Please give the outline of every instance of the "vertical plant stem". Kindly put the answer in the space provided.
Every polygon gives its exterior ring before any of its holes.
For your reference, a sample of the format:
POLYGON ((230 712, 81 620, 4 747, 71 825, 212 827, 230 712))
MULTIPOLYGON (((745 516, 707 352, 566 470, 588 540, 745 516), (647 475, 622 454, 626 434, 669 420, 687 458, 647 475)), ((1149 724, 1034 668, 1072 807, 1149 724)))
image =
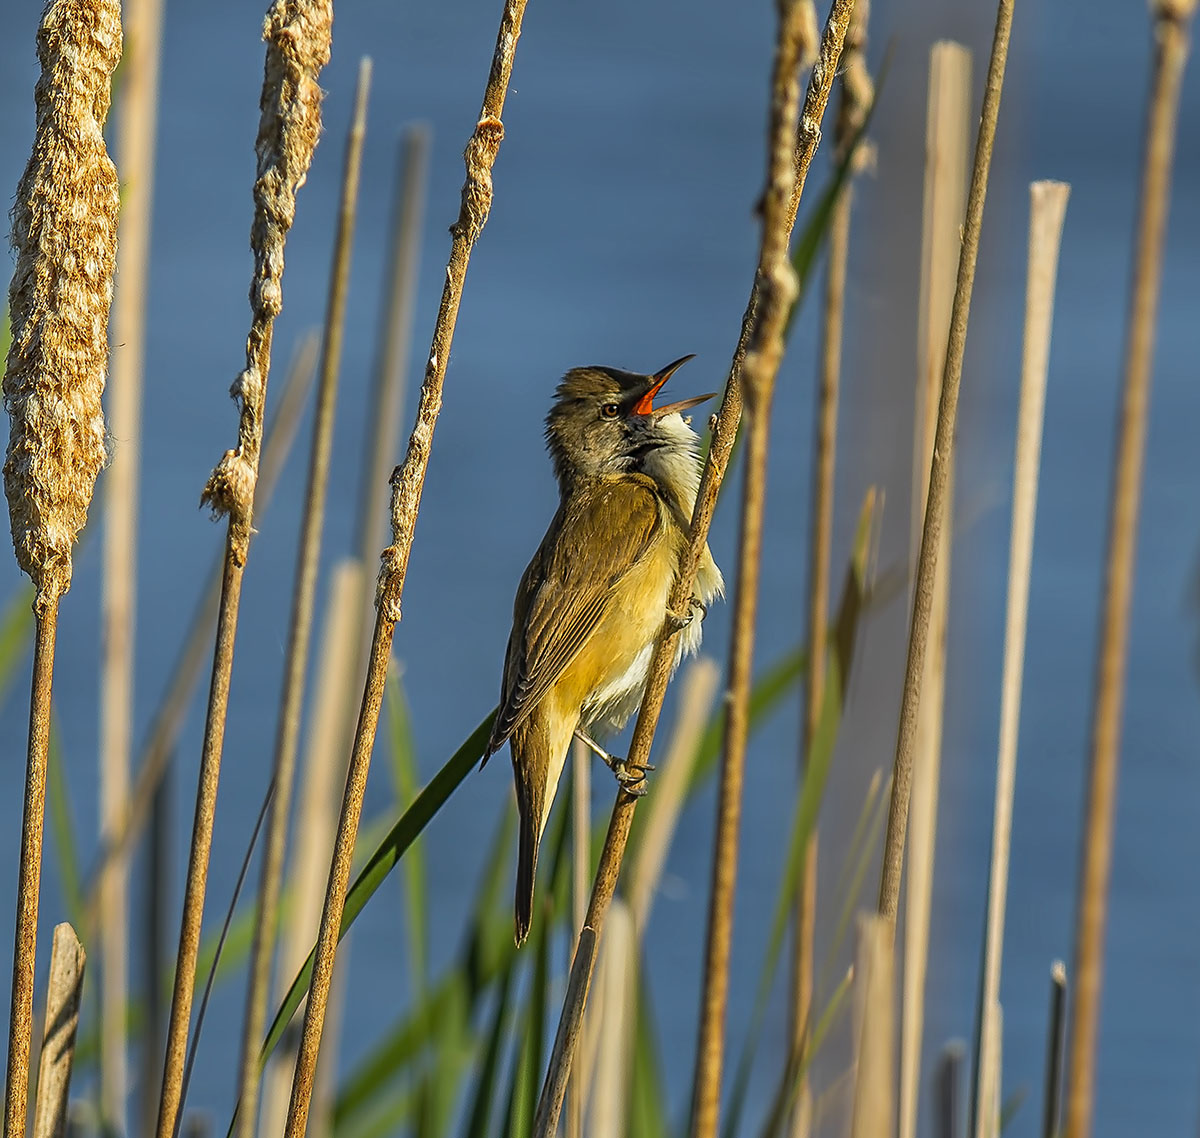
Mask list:
POLYGON ((975 1138, 985 1138, 984 1100, 981 1073, 997 1065, 991 1050, 993 1009, 998 1007, 1001 971, 1028 604, 1045 399, 1059 247, 1070 187, 1062 182, 1036 182, 1031 187, 1031 207, 1023 356, 1016 445, 1000 722, 990 870, 978 1020, 972 1111, 975 1138))
MULTIPOLYGON (((808 641, 810 648, 807 682, 804 688, 801 740, 801 773, 807 770, 807 757, 817 730, 824 697, 828 627, 837 427, 853 181, 848 179, 834 206, 830 229, 814 432, 809 577, 808 641)), ((791 1015, 791 1065, 803 1072, 798 1083, 791 1132, 794 1138, 807 1138, 811 1131, 812 1102, 805 1056, 812 1025, 817 887, 818 829, 814 826, 808 838, 796 906, 791 1015)), ((838 160, 843 160, 861 131, 874 94, 865 59, 869 0, 857 0, 846 36, 843 55, 843 82, 835 132, 838 160)))
MULTIPOLYGON (((913 458, 912 547, 914 556, 919 547, 936 431, 938 408, 961 244, 960 235, 967 197, 972 59, 970 51, 955 42, 935 43, 930 56, 918 327, 916 403, 913 458)), ((952 467, 946 494, 946 523, 939 542, 939 566, 930 613, 930 648, 925 661, 915 745, 911 814, 910 861, 905 900, 900 1058, 899 1138, 915 1138, 924 1024, 924 1008, 938 812, 946 664, 953 487, 952 467)))
POLYGON ((51 710, 51 700, 58 606, 56 601, 37 617, 28 738, 28 747, 17 898, 17 915, 9 1028, 4 1138, 20 1138, 25 1133, 34 983, 46 776, 51 710))
POLYGON ((395 626, 401 616, 401 602, 426 469, 428 465, 457 315, 473 246, 486 223, 492 200, 491 171, 503 137, 502 113, 527 0, 506 0, 479 118, 464 155, 466 171, 459 216, 452 230, 452 244, 443 292, 414 426, 403 464, 392 473, 392 542, 383 554, 377 592, 377 613, 362 703, 357 724, 322 915, 285 1131, 287 1138, 301 1138, 307 1127, 322 1032, 326 1015, 350 867, 383 694, 395 626))
POLYGON ((329 287, 317 403, 289 629, 285 674, 276 739, 272 778, 274 791, 268 809, 266 844, 263 857, 243 1031, 239 1089, 238 1138, 253 1138, 257 1125, 259 1077, 258 1048, 264 1025, 290 811, 305 678, 307 673, 317 576, 326 503, 338 383, 371 71, 370 59, 361 60, 352 120, 347 139, 341 197, 329 287))
MULTIPOLYGON (((574 932, 571 952, 578 945, 578 936, 586 916, 591 851, 590 814, 591 792, 591 754, 581 742, 577 740, 572 745, 572 804, 573 810, 572 833, 572 928, 574 932)), ((584 1080, 573 1078, 569 1087, 567 1126, 567 1138, 583 1138, 583 1119, 588 1086, 584 1080)))
POLYGON ((152 1134, 157 1118, 158 1095, 163 1057, 166 1003, 164 997, 170 974, 165 942, 171 883, 174 879, 172 807, 174 802, 172 791, 173 780, 168 769, 157 785, 149 825, 147 845, 147 871, 143 955, 143 994, 145 1010, 145 1027, 142 1038, 139 1120, 141 1134, 152 1134))
POLYGON ((1140 504, 1156 319, 1180 93, 1189 46, 1189 26, 1197 0, 1158 0, 1154 5, 1154 58, 1134 256, 1116 460, 1111 493, 1108 544, 1096 680, 1075 938, 1075 957, 1066 1120, 1066 1138, 1087 1138, 1091 1131, 1095 1089, 1094 1079, 1121 724, 1138 518, 1140 504))
POLYGON ((265 402, 275 318, 281 309, 283 258, 286 236, 294 218, 296 193, 306 177, 320 131, 320 71, 329 59, 333 0, 274 0, 263 31, 267 46, 257 150, 258 164, 251 241, 256 260, 251 294, 252 322, 247 342, 246 367, 232 387, 241 409, 237 450, 228 450, 207 482, 202 500, 229 516, 221 597, 167 1039, 157 1138, 174 1138, 178 1117, 224 736, 241 588, 252 529, 254 489, 259 470, 265 402))
MULTIPOLYGON (((138 513, 142 385, 161 29, 162 0, 125 0, 125 47, 116 134, 124 186, 120 220, 108 390, 108 424, 115 442, 106 476, 103 562, 100 757, 100 830, 106 841, 124 815, 129 791, 136 618, 138 513)), ((125 1134, 127 1085, 125 1011, 128 1001, 129 874, 127 862, 114 862, 100 879, 100 1113, 103 1124, 125 1134)))
POLYGON ((862 914, 859 918, 855 971, 855 994, 856 1030, 854 1087, 851 1138, 884 1138, 893 1132, 895 1035, 894 1012, 894 955, 893 932, 886 919, 876 914, 862 914))
MULTIPOLYGON (((183 643, 140 754, 137 773, 123 818, 103 847, 88 893, 88 925, 94 925, 100 904, 98 882, 113 862, 127 857, 150 812, 176 742, 201 668, 218 614, 223 575, 223 557, 215 560, 207 583, 195 609, 183 643)), ((256 518, 262 515, 271 498, 292 445, 314 373, 318 346, 317 337, 309 336, 302 343, 289 369, 280 399, 263 448, 263 458, 255 491, 256 518)))
POLYGON ((55 927, 46 1000, 45 1022, 34 1115, 33 1138, 63 1138, 66 1129, 68 1098, 86 954, 70 924, 62 923, 55 927))
POLYGON ((1011 30, 1014 0, 1000 0, 985 90, 963 236, 939 406, 935 441, 916 577, 905 674, 879 898, 879 912, 895 926, 903 864, 921 690, 940 545, 953 458, 957 406, 970 305, 989 172, 1011 30))
POLYGON ((1060 1132, 1062 1091, 1066 1045, 1066 1018, 1067 978, 1065 964, 1061 961, 1055 961, 1051 968, 1051 986, 1047 1039, 1042 1130, 1042 1138, 1058 1138, 1060 1132))
MULTIPOLYGON (((536 1138, 548 1138, 556 1132, 595 961, 595 947, 619 875, 637 798, 618 791, 592 889, 585 926, 573 961, 553 1050, 538 1106, 533 1133, 536 1138)), ((676 612, 689 604, 699 557, 705 545, 718 494, 734 447, 742 409, 742 372, 748 346, 758 324, 762 267, 761 262, 742 323, 693 511, 688 549, 682 559, 668 605, 676 612)), ((822 36, 820 50, 809 81, 793 152, 795 177, 784 223, 785 233, 791 235, 808 172, 820 138, 821 126, 855 0, 834 0, 822 36)), ((646 690, 636 721, 627 762, 646 764, 668 684, 674 651, 672 634, 660 636, 649 669, 646 690)))
POLYGON ((959 1138, 962 1132, 962 1119, 961 1089, 965 1047, 961 1041, 955 1040, 945 1046, 938 1062, 934 1079, 935 1089, 933 1138, 959 1138))

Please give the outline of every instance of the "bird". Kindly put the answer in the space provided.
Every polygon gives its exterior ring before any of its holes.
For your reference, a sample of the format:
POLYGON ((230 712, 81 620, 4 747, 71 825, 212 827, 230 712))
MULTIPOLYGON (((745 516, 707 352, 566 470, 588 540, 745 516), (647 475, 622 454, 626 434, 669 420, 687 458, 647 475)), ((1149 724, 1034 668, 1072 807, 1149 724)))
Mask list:
POLYGON ((519 843, 515 893, 515 942, 520 947, 530 932, 539 847, 572 740, 577 737, 604 760, 630 793, 644 793, 647 766, 635 766, 608 753, 592 736, 619 731, 641 703, 657 638, 666 626, 679 633, 672 667, 699 648, 707 605, 723 596, 725 583, 706 543, 699 561, 691 604, 686 614, 668 611, 669 595, 689 541, 690 523, 700 479, 699 438, 682 413, 714 397, 712 393, 656 407, 654 401, 675 371, 694 356, 686 355, 650 376, 601 365, 575 368, 564 375, 546 419, 545 438, 559 488, 559 507, 518 586, 503 670, 500 702, 482 762, 509 743, 519 816, 519 843))

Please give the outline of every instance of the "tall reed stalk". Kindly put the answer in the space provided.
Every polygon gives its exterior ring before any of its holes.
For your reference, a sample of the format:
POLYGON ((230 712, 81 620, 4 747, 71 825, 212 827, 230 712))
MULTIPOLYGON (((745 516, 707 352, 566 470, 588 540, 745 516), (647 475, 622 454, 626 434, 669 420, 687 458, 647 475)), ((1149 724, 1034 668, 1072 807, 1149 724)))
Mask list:
POLYGON ((241 1047, 238 1138, 253 1138, 257 1124, 260 1071, 258 1051, 264 1024, 274 946, 307 667, 332 450, 333 433, 361 165, 371 73, 370 59, 364 59, 360 65, 352 120, 346 144, 341 197, 330 278, 315 417, 289 627, 284 684, 280 702, 261 877, 241 1047))
POLYGON ((31 157, 15 193, 12 240, 18 258, 9 291, 11 338, 3 381, 3 398, 10 417, 10 435, 3 473, 16 559, 34 584, 36 630, 21 837, 4 1114, 4 1138, 21 1138, 26 1126, 41 863, 55 642, 60 598, 71 586, 73 544, 85 522, 97 475, 105 460, 105 430, 101 406, 116 249, 119 184, 102 133, 110 102, 110 81, 121 54, 120 8, 116 0, 54 0, 46 6, 36 37, 41 73, 35 90, 36 128, 31 157))
MULTIPOLYGON (((943 40, 931 48, 926 126, 913 463, 912 556, 917 555, 924 516, 961 241, 960 235, 967 197, 972 56, 964 46, 943 40)), ((917 1118, 940 779, 948 622, 953 483, 951 469, 946 508, 947 522, 940 537, 939 566, 930 613, 930 647, 925 664, 915 746, 909 862, 905 899, 900 1053, 899 1138, 914 1138, 917 1118)))
POLYGON ((1074 998, 1072 1005, 1065 1138, 1087 1138, 1091 1131, 1095 1092, 1094 1079, 1122 712, 1135 558, 1156 321, 1180 93, 1189 47, 1189 28, 1197 0, 1157 0, 1152 6, 1154 23, 1153 72, 1147 122, 1126 339, 1123 387, 1117 431, 1117 452, 1111 492, 1108 541, 1096 677, 1075 935, 1074 998))
POLYGON ((46 997, 45 1026, 42 1042, 33 1125, 33 1138, 63 1138, 67 1125, 69 1092, 86 957, 83 947, 70 924, 62 923, 55 927, 46 997))
POLYGON ((878 905, 880 913, 894 925, 897 914, 912 786, 920 697, 952 463, 958 399, 969 314, 987 186, 1012 23, 1014 0, 1000 0, 986 83, 965 222, 939 404, 936 433, 916 576, 909 640, 878 905))
MULTIPOLYGON (((831 561, 838 411, 853 184, 849 177, 838 196, 831 218, 814 429, 810 535, 808 630, 809 664, 802 696, 801 771, 803 778, 823 707, 829 618, 831 561)), ((801 1070, 791 1131, 793 1138, 807 1138, 811 1131, 812 1103, 805 1054, 811 1034, 814 987, 814 948, 817 904, 818 830, 814 827, 808 839, 796 905, 795 944, 792 977, 791 1063, 801 1070)), ((846 161, 858 140, 875 95, 865 60, 870 0, 857 0, 844 43, 841 93, 834 133, 837 160, 846 161)), ((864 148, 856 153, 851 175, 870 158, 864 148)))
MULTIPOLYGON (((553 1049, 534 1122, 534 1138, 547 1138, 555 1133, 577 1044, 600 932, 615 890, 637 800, 622 790, 617 795, 595 877, 585 925, 573 961, 553 1049)), ((758 326, 763 268, 760 263, 742 323, 720 409, 717 413, 691 523, 689 546, 679 568, 668 603, 673 612, 688 610, 700 554, 705 544, 718 493, 733 450, 742 411, 742 373, 747 350, 758 326)), ((820 129, 855 0, 834 0, 822 35, 819 53, 809 82, 794 142, 794 181, 782 225, 790 239, 809 170, 820 139, 820 129)), ((628 763, 644 765, 647 761, 665 695, 674 653, 673 634, 665 629, 656 646, 629 750, 628 763)))
POLYGON ((894 935, 886 918, 876 914, 860 914, 854 974, 855 1002, 855 1057, 853 1105, 850 1132, 851 1138, 884 1138, 892 1134, 895 1111, 895 1026, 894 935))
MULTIPOLYGON (((101 616, 100 833, 108 837, 121 822, 129 794, 136 630, 137 552, 142 389, 150 235, 154 183, 155 143, 162 9, 161 0, 125 0, 125 48, 115 134, 123 184, 107 402, 109 431, 116 441, 106 474, 101 616)), ((118 860, 101 876, 98 939, 100 950, 100 1112, 105 1124, 125 1134, 127 1079, 125 1012, 129 997, 129 863, 118 860)))
POLYGON ((258 160, 251 242, 255 263, 251 292, 252 321, 246 349, 246 366, 231 389, 240 406, 238 448, 226 452, 205 486, 203 500, 228 518, 221 596, 168 1031, 156 1138, 174 1138, 178 1118, 230 686, 240 596, 252 529, 254 494, 259 468, 274 322, 281 308, 285 240, 295 216, 295 197, 308 172, 321 127, 321 92, 317 80, 330 54, 332 0, 275 0, 268 12, 263 33, 267 46, 256 153, 258 160))
POLYGON ((350 760, 318 938, 285 1132, 289 1138, 300 1138, 306 1130, 321 1039, 329 997, 350 868, 382 700, 395 626, 401 615, 401 601, 423 485, 441 401, 448 360, 471 251, 488 218, 492 200, 491 172, 503 137, 502 113, 527 0, 506 0, 479 119, 465 151, 466 174, 459 216, 452 230, 453 237, 446 278, 414 426, 404 463, 392 473, 392 542, 383 554, 377 593, 377 616, 371 646, 367 676, 350 760))
POLYGON ((972 1102, 975 1138, 984 1138, 996 1121, 985 1117, 984 1107, 991 1097, 984 1085, 984 1074, 998 1068, 998 1057, 992 1053, 993 1009, 998 1006, 1003 945, 1024 657, 1044 411, 1059 248, 1070 186, 1056 182, 1032 183, 1023 352, 1015 461, 1000 723, 987 913, 975 1053, 976 1064, 972 1102))

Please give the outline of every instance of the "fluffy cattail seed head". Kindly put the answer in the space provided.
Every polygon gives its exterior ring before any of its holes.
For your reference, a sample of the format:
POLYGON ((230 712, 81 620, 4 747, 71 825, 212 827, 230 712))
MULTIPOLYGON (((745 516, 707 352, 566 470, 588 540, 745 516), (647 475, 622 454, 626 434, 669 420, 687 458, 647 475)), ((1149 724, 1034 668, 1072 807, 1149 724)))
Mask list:
POLYGON ((107 350, 107 330, 115 264, 118 205, 118 177, 105 149, 102 128, 109 108, 111 75, 121 56, 121 17, 117 0, 50 0, 45 8, 36 41, 42 72, 36 87, 36 135, 31 157, 17 190, 11 238, 18 258, 9 293, 12 336, 3 383, 4 402, 10 417, 10 437, 3 471, 16 558, 37 589, 36 609, 42 613, 70 588, 73 544, 84 523, 97 476, 105 460, 105 431, 101 405, 107 350))

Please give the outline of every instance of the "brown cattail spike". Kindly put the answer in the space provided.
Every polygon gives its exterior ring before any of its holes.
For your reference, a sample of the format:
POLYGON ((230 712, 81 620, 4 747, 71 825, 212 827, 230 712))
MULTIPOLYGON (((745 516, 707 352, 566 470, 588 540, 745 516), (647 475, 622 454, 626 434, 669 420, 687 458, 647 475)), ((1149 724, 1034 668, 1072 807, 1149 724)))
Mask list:
POLYGON ((37 587, 36 609, 43 614, 71 586, 72 546, 85 521, 95 482, 106 456, 101 396, 104 388, 108 321, 115 264, 118 200, 118 176, 106 152, 102 129, 110 104, 110 80, 121 54, 121 21, 118 0, 51 0, 44 12, 36 41, 42 72, 36 87, 36 134, 32 155, 17 190, 11 239, 18 258, 9 293, 12 336, 2 388, 11 423, 4 475, 16 560, 37 587))

